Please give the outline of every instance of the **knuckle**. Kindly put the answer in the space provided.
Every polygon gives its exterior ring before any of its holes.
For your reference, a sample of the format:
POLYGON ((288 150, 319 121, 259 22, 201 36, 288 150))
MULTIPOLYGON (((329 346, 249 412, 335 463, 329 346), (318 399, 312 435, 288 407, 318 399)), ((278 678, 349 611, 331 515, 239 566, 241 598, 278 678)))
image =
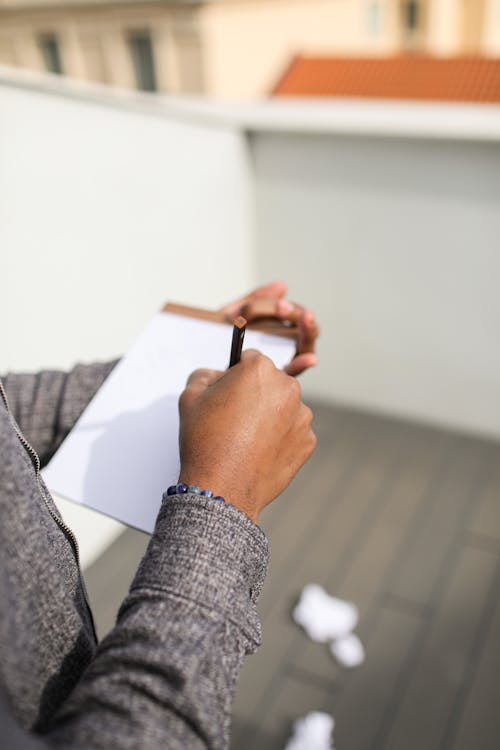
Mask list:
POLYGON ((301 386, 299 382, 296 378, 287 375, 288 379, 288 389, 291 396, 292 397, 297 400, 301 400, 301 396, 302 392, 301 386))
POLYGON ((256 359, 256 365, 260 372, 264 374, 271 370, 275 369, 273 362, 270 358, 258 352, 256 359))
POLYGON ((314 432, 310 430, 306 444, 306 460, 311 456, 315 449, 317 444, 317 438, 314 432))
POLYGON ((244 350, 242 355, 241 362, 254 363, 258 360, 260 356, 262 356, 258 350, 251 348, 244 350))
POLYGON ((275 367, 273 361, 267 356, 259 352, 259 361, 264 365, 269 368, 275 369, 275 367))
POLYGON ((310 425, 312 423, 314 415, 311 409, 308 405, 304 404, 302 404, 302 409, 306 423, 310 425))

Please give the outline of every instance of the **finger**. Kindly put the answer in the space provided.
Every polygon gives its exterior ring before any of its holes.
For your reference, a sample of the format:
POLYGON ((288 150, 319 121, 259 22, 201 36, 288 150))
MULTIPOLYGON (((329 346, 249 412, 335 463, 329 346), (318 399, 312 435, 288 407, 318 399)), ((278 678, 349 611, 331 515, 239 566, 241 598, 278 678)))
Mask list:
POLYGON ((287 285, 284 281, 280 280, 279 281, 275 281, 263 286, 259 287, 252 292, 248 295, 250 298, 269 297, 276 298, 280 298, 284 297, 287 293, 287 285))
POLYGON ((313 312, 287 300, 280 300, 277 304, 278 312, 282 317, 282 319, 296 324, 298 328, 297 345, 297 354, 309 352, 314 352, 316 340, 319 334, 319 327, 317 323, 313 312))
POLYGON ((315 319, 313 312, 309 310, 305 310, 299 319, 298 324, 297 354, 301 354, 309 352, 314 352, 315 348, 316 340, 319 334, 319 327, 315 319))
POLYGON ((297 324, 306 312, 305 307, 287 300, 271 298, 251 299, 242 306, 241 314, 249 321, 264 318, 272 317, 282 321, 297 324))
POLYGON ((288 375, 295 376, 299 375, 306 370, 317 365, 318 360, 316 354, 309 352, 310 353, 299 354, 283 369, 288 375))
POLYGON ((272 298, 261 298, 248 301, 242 307, 241 313, 249 322, 264 318, 280 318, 278 307, 280 301, 272 298))
POLYGON ((189 376, 186 384, 186 388, 192 388, 203 389, 217 382, 225 373, 217 370, 207 369, 200 368, 194 371, 189 376))
POLYGON ((263 286, 259 287, 240 298, 228 304, 221 308, 220 312, 224 313, 228 317, 235 317, 239 314, 242 314, 242 307, 251 300, 265 297, 277 299, 284 297, 287 292, 287 285, 282 281, 275 281, 263 286))
POLYGON ((301 317, 305 311, 304 307, 289 300, 283 299, 277 302, 276 307, 276 316, 282 320, 287 321, 297 325, 301 317))
POLYGON ((314 351, 316 340, 319 334, 319 327, 317 323, 313 312, 299 305, 288 300, 280 300, 277 304, 277 314, 283 320, 297 325, 298 330, 297 353, 302 353, 314 351))

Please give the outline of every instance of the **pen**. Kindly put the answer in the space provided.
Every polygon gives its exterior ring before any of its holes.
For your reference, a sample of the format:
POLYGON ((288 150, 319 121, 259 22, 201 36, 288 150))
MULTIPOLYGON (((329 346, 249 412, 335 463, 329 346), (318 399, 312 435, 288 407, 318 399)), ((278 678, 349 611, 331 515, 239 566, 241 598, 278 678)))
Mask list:
POLYGON ((244 337, 247 324, 247 321, 244 317, 240 316, 233 320, 233 332, 231 349, 229 367, 231 367, 240 361, 244 337))

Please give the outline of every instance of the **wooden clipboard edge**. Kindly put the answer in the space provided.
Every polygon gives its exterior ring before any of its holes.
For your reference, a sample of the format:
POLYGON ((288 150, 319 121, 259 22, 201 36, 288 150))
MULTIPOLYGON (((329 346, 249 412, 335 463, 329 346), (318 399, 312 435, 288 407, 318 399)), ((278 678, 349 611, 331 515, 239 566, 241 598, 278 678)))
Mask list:
MULTIPOLYGON (((232 325, 232 321, 226 318, 224 314, 217 311, 206 310, 202 308, 192 307, 172 302, 168 302, 162 307, 161 312, 168 312, 198 319, 221 323, 228 325, 232 325)), ((263 319, 254 321, 248 323, 248 328, 254 330, 273 335, 277 335, 288 339, 297 340, 298 330, 296 326, 287 327, 273 319, 263 319)))

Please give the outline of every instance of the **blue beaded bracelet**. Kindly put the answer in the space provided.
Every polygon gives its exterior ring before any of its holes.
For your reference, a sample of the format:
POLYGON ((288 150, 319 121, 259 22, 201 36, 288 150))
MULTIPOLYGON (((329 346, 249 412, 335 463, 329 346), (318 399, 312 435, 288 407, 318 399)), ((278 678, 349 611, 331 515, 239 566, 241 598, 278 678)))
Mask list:
POLYGON ((164 496, 172 496, 178 494, 183 494, 190 493, 199 495, 203 497, 213 498, 214 499, 222 502, 226 502, 224 497, 220 496, 214 496, 212 491, 208 489, 201 490, 199 486, 193 485, 188 485, 184 483, 179 483, 179 484, 170 486, 164 494, 164 496))

